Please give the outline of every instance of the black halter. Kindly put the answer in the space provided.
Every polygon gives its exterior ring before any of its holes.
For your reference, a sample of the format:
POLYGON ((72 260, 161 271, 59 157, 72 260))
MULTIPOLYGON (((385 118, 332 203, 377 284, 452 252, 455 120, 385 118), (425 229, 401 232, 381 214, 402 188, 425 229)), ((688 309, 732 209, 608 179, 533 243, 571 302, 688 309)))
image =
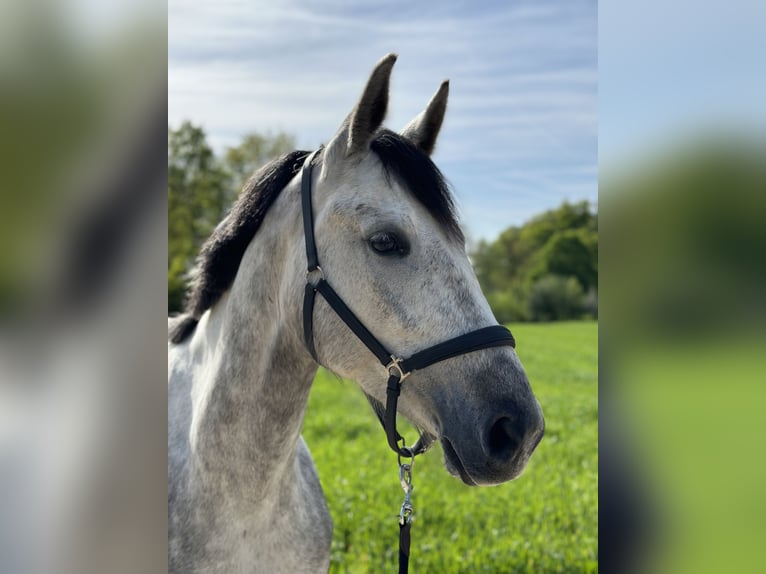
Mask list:
MULTIPOLYGON (((396 417, 398 400, 403 382, 412 372, 453 357, 483 349, 501 346, 515 347, 514 337, 506 327, 499 325, 490 326, 461 335, 418 352, 408 358, 400 358, 389 352, 364 325, 348 307, 327 281, 318 260, 314 234, 311 187, 312 183, 313 161, 319 151, 315 151, 307 158, 302 169, 301 196, 307 263, 307 282, 304 295, 303 320, 305 342, 314 359, 318 362, 313 339, 313 312, 316 293, 320 293, 335 312, 376 357, 384 367, 388 377, 386 392, 387 397, 383 417, 378 413, 390 447, 400 457, 412 458, 428 449, 431 441, 421 439, 412 449, 406 446, 403 437, 396 431, 396 417)), ((400 572, 406 572, 409 552, 409 535, 410 517, 402 515, 400 522, 400 572)), ((404 468, 411 478, 411 466, 400 464, 400 472, 404 468)), ((407 488, 406 504, 410 502, 407 488)))
POLYGON ((490 326, 461 335, 418 352, 406 359, 397 357, 388 351, 360 321, 328 283, 319 264, 314 234, 311 187, 312 183, 313 160, 318 152, 314 152, 308 157, 303 166, 301 187, 303 220, 307 260, 307 283, 305 289, 303 313, 304 337, 308 348, 316 361, 316 354, 313 338, 313 311, 316 292, 320 293, 336 313, 377 358, 384 367, 388 376, 386 408, 382 421, 390 448, 400 456, 411 457, 425 450, 418 452, 398 443, 402 438, 396 430, 396 419, 397 405, 402 383, 413 371, 425 368, 435 363, 463 354, 492 347, 507 346, 515 347, 514 337, 506 327, 499 325, 490 326))

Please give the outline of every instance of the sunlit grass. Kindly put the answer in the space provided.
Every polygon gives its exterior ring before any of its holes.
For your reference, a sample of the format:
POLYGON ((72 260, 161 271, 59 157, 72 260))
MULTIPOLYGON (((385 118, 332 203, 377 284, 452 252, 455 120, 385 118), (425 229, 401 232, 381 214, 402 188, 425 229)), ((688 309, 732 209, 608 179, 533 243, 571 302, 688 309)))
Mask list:
POLYGON ((766 464, 758 454, 764 446, 763 416, 766 399, 763 377, 765 337, 745 334, 739 337, 707 339, 701 337, 691 343, 674 340, 645 341, 624 352, 620 364, 621 377, 613 383, 622 400, 612 408, 618 409, 630 439, 631 455, 640 470, 640 480, 652 506, 655 548, 651 569, 658 574, 697 574, 760 571, 752 566, 761 563, 766 529, 763 518, 766 507, 762 489, 766 481, 766 464))
MULTIPOLYGON (((412 536, 411 567, 413 572, 597 572, 598 495, 597 490, 597 322, 577 322, 540 325, 512 325, 520 356, 546 416, 546 435, 521 478, 494 488, 470 488, 448 475, 442 466, 442 454, 437 446, 416 463, 413 499, 416 515, 412 536)), ((395 455, 388 449, 382 429, 357 386, 320 371, 312 393, 303 433, 315 460, 335 524, 331 572, 390 572, 396 569, 398 534, 397 516, 402 497, 395 455)))

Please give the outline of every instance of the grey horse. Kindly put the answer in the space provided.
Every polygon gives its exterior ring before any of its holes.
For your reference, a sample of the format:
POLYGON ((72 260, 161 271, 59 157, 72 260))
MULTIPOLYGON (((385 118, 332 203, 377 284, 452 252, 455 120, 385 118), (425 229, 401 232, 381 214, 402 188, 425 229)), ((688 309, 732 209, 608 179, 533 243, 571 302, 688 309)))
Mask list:
MULTIPOLYGON (((317 364, 304 343, 301 318, 306 269, 300 200, 300 171, 307 152, 294 152, 272 162, 254 175, 229 213, 202 248, 184 314, 169 320, 168 440, 169 570, 175 573, 230 572, 291 573, 327 572, 329 566, 332 522, 311 455, 300 433, 317 364)), ((469 331, 497 324, 470 265, 447 184, 430 159, 446 109, 448 84, 445 80, 423 111, 399 133, 380 128, 387 109, 390 74, 397 56, 390 54, 377 63, 358 102, 324 150, 313 180, 315 234, 324 272, 340 296, 388 349, 402 357, 469 331)), ((499 484, 519 476, 544 432, 543 415, 514 349, 504 346, 462 355, 413 373, 403 387, 398 409, 430 439, 441 441, 446 470, 470 486, 499 484)), ((385 374, 377 360, 320 297, 314 311, 314 342, 319 363, 337 375, 357 382, 373 403, 385 402, 385 374)))

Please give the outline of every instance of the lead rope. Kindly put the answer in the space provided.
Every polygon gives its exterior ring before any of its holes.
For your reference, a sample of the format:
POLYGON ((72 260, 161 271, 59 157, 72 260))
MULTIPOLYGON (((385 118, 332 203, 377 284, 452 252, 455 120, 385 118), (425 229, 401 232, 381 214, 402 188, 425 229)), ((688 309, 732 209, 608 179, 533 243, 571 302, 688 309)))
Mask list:
POLYGON ((411 536, 411 526, 414 514, 414 510, 411 500, 411 494, 414 488, 412 481, 412 472, 417 454, 422 454, 427 448, 422 451, 418 450, 419 442, 412 449, 406 446, 405 438, 396 431, 396 420, 397 406, 402 384, 409 374, 403 372, 400 365, 401 361, 393 357, 387 368, 389 375, 387 386, 387 398, 385 412, 381 421, 386 432, 390 448, 396 452, 397 457, 399 480, 404 493, 404 499, 398 516, 399 528, 399 574, 407 574, 409 569, 409 560, 411 536), (411 459, 408 463, 402 463, 402 457, 411 459))
POLYGON ((412 470, 414 466, 415 459, 413 454, 410 463, 401 463, 401 456, 398 457, 400 483, 404 492, 404 500, 401 506, 399 516, 399 525, 400 529, 399 538, 399 574, 407 574, 408 570, 410 547, 410 533, 414 510, 411 501, 411 494, 414 488, 412 481, 412 470))
POLYGON ((396 428, 396 417, 398 402, 402 383, 409 375, 411 371, 403 372, 401 365, 402 361, 392 356, 392 363, 388 365, 389 377, 387 384, 387 398, 384 412, 379 417, 387 436, 389 446, 397 455, 400 483, 404 492, 404 499, 399 512, 399 574, 408 574, 411 536, 411 526, 414 515, 414 510, 411 500, 411 494, 414 488, 412 480, 412 473, 416 456, 427 452, 434 441, 421 435, 413 447, 408 447, 403 436, 399 434, 396 428), (402 463, 402 457, 411 459, 409 463, 402 463))
POLYGON ((402 384, 410 373, 403 370, 401 364, 401 360, 391 356, 392 361, 386 366, 389 376, 386 389, 387 397, 384 414, 381 419, 390 448, 396 452, 399 471, 399 480, 404 492, 404 499, 398 516, 399 526, 399 574, 408 574, 411 535, 410 532, 414 511, 411 501, 411 494, 413 489, 412 474, 416 455, 425 452, 430 444, 421 450, 421 440, 412 448, 407 447, 404 437, 397 432, 396 425, 396 417, 398 402, 402 384), (411 459, 409 463, 402 463, 402 457, 411 459))

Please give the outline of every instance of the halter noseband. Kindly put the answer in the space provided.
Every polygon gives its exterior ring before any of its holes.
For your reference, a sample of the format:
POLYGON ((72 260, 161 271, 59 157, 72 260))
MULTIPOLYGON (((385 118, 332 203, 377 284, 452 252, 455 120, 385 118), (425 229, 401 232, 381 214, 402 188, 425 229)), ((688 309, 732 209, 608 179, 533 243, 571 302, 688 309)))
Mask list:
POLYGON ((380 417, 390 448, 400 456, 411 458, 427 450, 430 445, 421 440, 412 448, 406 447, 403 438, 396 430, 396 417, 398 400, 403 382, 412 372, 453 357, 483 349, 501 346, 515 347, 514 337, 506 327, 499 325, 490 326, 461 335, 418 352, 407 358, 401 358, 389 352, 353 313, 327 281, 318 260, 314 233, 311 189, 312 185, 313 160, 320 150, 316 150, 307 158, 302 169, 301 196, 307 263, 307 283, 305 288, 303 314, 304 338, 309 351, 318 363, 313 337, 313 311, 316 293, 319 292, 334 311, 376 357, 384 367, 388 377, 386 392, 387 396, 384 415, 380 417))

